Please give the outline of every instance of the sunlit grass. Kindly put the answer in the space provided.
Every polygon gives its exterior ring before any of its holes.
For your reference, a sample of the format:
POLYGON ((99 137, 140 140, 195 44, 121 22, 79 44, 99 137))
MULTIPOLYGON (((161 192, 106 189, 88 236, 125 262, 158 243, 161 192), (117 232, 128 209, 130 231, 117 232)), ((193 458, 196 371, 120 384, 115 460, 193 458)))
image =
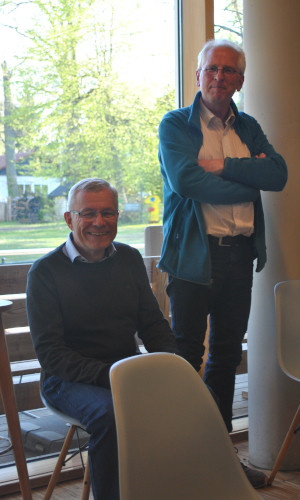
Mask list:
MULTIPOLYGON (((30 249, 44 249, 55 248, 64 242, 67 238, 70 231, 64 220, 58 222, 29 224, 22 224, 15 222, 4 222, 0 223, 0 248, 1 254, 0 261, 7 263, 12 262, 30 262, 35 260, 45 252, 41 251, 41 254, 12 255, 8 254, 10 250, 30 249)), ((144 243, 144 232, 145 224, 125 225, 119 224, 116 240, 125 243, 133 245, 140 245, 144 243)))

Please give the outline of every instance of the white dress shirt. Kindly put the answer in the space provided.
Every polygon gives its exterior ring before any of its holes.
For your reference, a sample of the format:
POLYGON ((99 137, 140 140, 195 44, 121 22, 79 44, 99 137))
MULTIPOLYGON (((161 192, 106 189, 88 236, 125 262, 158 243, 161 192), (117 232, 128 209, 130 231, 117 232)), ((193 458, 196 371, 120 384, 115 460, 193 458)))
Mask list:
MULTIPOLYGON (((198 155, 198 159, 217 159, 229 157, 250 157, 250 153, 248 147, 243 143, 235 132, 233 126, 235 120, 235 116, 231 108, 224 127, 221 120, 210 112, 201 99, 200 101, 200 114, 201 128, 203 135, 203 143, 198 155)), ((254 207, 252 202, 246 202, 232 205, 223 205, 202 203, 202 208, 206 225, 207 233, 217 237, 242 235, 249 236, 254 232, 254 207)))

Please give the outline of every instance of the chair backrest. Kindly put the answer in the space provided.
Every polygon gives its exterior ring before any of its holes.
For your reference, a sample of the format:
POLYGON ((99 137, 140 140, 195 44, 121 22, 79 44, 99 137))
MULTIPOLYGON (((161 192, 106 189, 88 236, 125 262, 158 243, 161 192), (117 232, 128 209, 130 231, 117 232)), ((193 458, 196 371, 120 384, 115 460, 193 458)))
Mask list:
POLYGON ((283 371, 290 377, 300 382, 300 280, 290 280, 277 283, 274 290, 275 295, 276 315, 277 342, 278 354, 278 360, 283 371))
POLYGON ((162 225, 152 225, 150 226, 146 226, 144 232, 144 239, 145 245, 144 252, 145 256, 160 256, 163 239, 163 234, 162 225))
POLYGON ((121 500, 141 499, 146 500, 198 500, 202 499, 247 500, 259 498, 244 474, 219 411, 210 393, 200 377, 187 361, 180 357, 169 353, 152 353, 125 359, 113 364, 110 374, 118 437, 120 486, 121 500))

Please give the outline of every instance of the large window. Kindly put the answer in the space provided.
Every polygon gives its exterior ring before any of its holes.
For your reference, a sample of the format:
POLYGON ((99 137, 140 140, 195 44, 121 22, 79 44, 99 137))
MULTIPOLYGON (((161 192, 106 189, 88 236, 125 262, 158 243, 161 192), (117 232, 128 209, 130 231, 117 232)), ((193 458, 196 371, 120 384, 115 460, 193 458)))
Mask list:
MULTIPOLYGON (((61 222, 69 185, 85 177, 99 176, 112 182, 119 190, 121 214, 120 224, 140 225, 136 229, 139 234, 137 243, 141 243, 142 227, 149 223, 159 223, 161 219, 162 184, 157 156, 157 128, 162 115, 175 106, 174 0, 138 0, 33 0, 29 2, 5 1, 0 2, 2 83, 2 110, 3 118, 0 175, 0 225, 6 218, 12 231, 20 224, 35 223, 36 246, 41 246, 37 224, 43 224, 44 239, 46 224, 61 222)), ((26 235, 30 235, 29 226, 22 243, 14 238, 2 242, 6 249, 10 245, 27 248, 26 235)), ((128 238, 136 244, 132 230, 128 238)), ((4 255, 6 263, 11 260, 9 255, 4 255)), ((59 243, 51 239, 50 247, 59 243)))

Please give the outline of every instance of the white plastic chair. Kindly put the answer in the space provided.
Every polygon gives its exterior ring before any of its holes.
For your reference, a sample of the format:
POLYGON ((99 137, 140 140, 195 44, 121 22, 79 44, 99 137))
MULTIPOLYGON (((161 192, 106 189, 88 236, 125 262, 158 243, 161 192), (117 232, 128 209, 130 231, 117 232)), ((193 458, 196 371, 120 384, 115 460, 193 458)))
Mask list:
POLYGON ((120 500, 202 500, 254 500, 258 500, 259 496, 250 484, 240 464, 220 413, 211 395, 200 377, 187 361, 180 357, 169 353, 152 353, 125 359, 113 364, 110 375, 116 421, 118 441, 120 485, 120 500))
MULTIPOLYGON (((300 383, 300 280, 291 280, 278 283, 275 287, 274 292, 275 296, 276 318, 277 341, 278 359, 281 368, 286 375, 300 383)), ((293 437, 294 433, 299 430, 300 418, 300 401, 289 429, 286 435, 267 483, 271 485, 286 453, 293 437)))

